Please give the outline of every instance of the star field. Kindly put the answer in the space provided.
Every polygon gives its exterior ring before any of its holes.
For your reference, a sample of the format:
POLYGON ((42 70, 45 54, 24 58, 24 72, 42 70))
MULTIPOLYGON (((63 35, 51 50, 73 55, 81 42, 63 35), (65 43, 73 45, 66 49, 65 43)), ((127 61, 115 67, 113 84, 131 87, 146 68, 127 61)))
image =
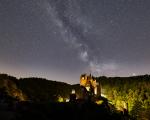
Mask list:
POLYGON ((52 80, 56 80, 71 83, 78 83, 80 74, 85 72, 93 74, 97 76, 105 75, 108 76, 126 76, 146 74, 150 74, 150 53, 149 55, 150 47, 149 48, 150 40, 150 0, 71 0, 29 0, 31 1, 23 0, 1 0, 0 3, 0 73, 7 73, 19 77, 28 77, 32 76, 39 77, 43 77, 52 80))

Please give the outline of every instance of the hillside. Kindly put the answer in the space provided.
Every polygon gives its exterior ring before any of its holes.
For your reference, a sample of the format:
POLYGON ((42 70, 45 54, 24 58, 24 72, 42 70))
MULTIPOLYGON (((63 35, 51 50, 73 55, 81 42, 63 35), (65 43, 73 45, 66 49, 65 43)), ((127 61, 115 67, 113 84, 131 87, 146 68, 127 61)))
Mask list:
POLYGON ((10 76, 6 74, 0 74, 0 90, 1 90, 5 91, 8 95, 14 97, 12 98, 16 98, 22 101, 26 99, 26 96, 18 86, 19 86, 19 80, 14 77, 10 76))
MULTIPOLYGON (((128 110, 130 115, 135 119, 137 119, 140 115, 140 119, 150 119, 149 113, 150 109, 150 75, 142 75, 144 76, 124 77, 104 77, 106 76, 97 77, 96 80, 101 84, 102 92, 102 96, 106 97, 109 101, 111 104, 115 106, 117 110, 123 111, 124 109, 128 110)), ((49 80, 48 80, 41 78, 33 78, 35 77, 29 78, 24 78, 18 79, 14 77, 10 76, 6 74, 0 74, 0 89, 1 91, 4 87, 8 95, 21 101, 32 101, 38 103, 58 102, 60 97, 64 100, 68 99, 72 89, 75 89, 77 96, 77 98, 80 98, 81 94, 81 89, 79 84, 73 85, 68 84, 66 83, 49 80)))
POLYGON ((58 96, 63 96, 64 98, 68 98, 71 91, 71 85, 61 82, 58 82, 44 79, 40 78, 21 78, 23 79, 19 79, 19 87, 18 85, 19 89, 20 89, 27 95, 29 100, 31 100, 39 102, 46 101, 44 102, 57 101, 58 96))
POLYGON ((125 108, 128 109, 130 115, 135 119, 150 119, 150 115, 148 114, 150 111, 150 75, 141 75, 141 76, 123 77, 105 77, 105 76, 95 78, 101 83, 102 89, 102 95, 103 95, 119 110, 121 110, 125 108))
POLYGON ((10 76, 6 74, 0 74, 0 88, 4 88, 8 94, 9 95, 15 98, 16 97, 20 99, 21 101, 23 100, 27 100, 41 102, 56 101, 58 97, 59 96, 63 96, 64 98, 68 98, 72 88, 71 85, 67 84, 67 83, 52 81, 53 80, 48 80, 41 78, 33 78, 35 77, 29 78, 24 78, 18 79, 14 77, 10 76))

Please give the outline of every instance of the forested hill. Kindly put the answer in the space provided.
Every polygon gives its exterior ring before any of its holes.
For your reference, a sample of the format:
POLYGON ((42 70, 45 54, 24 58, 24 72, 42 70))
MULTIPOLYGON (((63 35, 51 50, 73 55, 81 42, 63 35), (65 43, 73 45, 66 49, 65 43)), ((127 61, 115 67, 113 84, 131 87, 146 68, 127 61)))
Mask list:
MULTIPOLYGON (((116 108, 120 110, 124 108, 128 109, 129 112, 136 119, 137 116, 146 116, 146 118, 150 118, 150 116, 147 116, 150 111, 150 75, 142 75, 144 76, 123 77, 107 77, 103 76, 95 78, 99 81, 102 89, 102 95, 106 97, 116 108)), ((10 96, 14 98, 16 98, 22 101, 23 100, 27 100, 37 102, 55 102, 59 100, 59 98, 63 98, 63 100, 68 99, 72 89, 75 89, 78 99, 81 95, 81 89, 79 84, 74 85, 66 84, 68 83, 54 81, 41 78, 22 78, 18 79, 12 76, 10 76, 6 74, 0 74, 0 92, 4 91, 10 96)))
MULTIPOLYGON (((6 74, 0 74, 0 88, 2 88, 4 87, 9 94, 9 95, 13 96, 17 96, 21 99, 28 99, 38 101, 52 101, 57 99, 59 97, 57 96, 62 96, 64 98, 68 98, 70 93, 72 89, 75 89, 78 96, 78 98, 81 94, 81 92, 79 84, 73 85, 68 84, 63 82, 54 81, 41 78, 34 78, 36 77, 28 78, 23 78, 17 79, 16 77, 10 76, 6 74)), ((149 97, 150 89, 150 75, 143 75, 143 76, 123 77, 104 77, 106 76, 96 77, 97 81, 101 83, 102 91, 103 94, 107 95, 107 97, 111 99, 112 98, 116 95, 113 93, 117 91, 117 96, 120 94, 125 95, 129 92, 135 92, 142 93, 141 97, 142 96, 145 96, 143 97, 147 98, 149 97)))
POLYGON ((8 94, 9 95, 16 98, 16 97, 21 100, 30 100, 39 102, 44 101, 53 101, 57 99, 59 95, 60 96, 66 97, 68 98, 71 91, 71 85, 67 84, 67 83, 52 81, 53 80, 48 80, 41 78, 33 78, 35 77, 29 78, 22 78, 18 79, 15 77, 10 76, 6 74, 0 74, 0 90, 5 89, 5 90, 8 94))
POLYGON ((66 83, 53 81, 40 78, 21 78, 23 79, 19 79, 19 87, 28 97, 28 99, 39 102, 44 101, 57 101, 57 100, 59 96, 65 98, 69 98, 69 97, 71 90, 71 85, 70 85, 66 83))
POLYGON ((102 91, 102 95, 103 95, 113 104, 114 104, 117 109, 120 109, 127 108, 130 114, 133 118, 137 119, 137 117, 140 117, 140 119, 150 119, 150 113, 149 115, 150 109, 150 75, 140 75, 142 76, 124 77, 105 77, 105 76, 95 78, 101 83, 102 91), (142 118, 143 117, 145 118, 142 118))

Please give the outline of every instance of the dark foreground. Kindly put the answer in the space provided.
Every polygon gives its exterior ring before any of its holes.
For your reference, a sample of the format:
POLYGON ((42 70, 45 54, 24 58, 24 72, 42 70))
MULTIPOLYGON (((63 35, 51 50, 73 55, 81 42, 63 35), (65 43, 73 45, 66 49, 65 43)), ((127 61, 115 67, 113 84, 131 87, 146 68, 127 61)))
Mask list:
POLYGON ((78 103, 67 102, 69 103, 38 103, 24 102, 20 102, 16 104, 14 105, 16 106, 6 105, 0 106, 0 120, 53 120, 57 119, 66 120, 66 119, 71 120, 92 120, 96 119, 103 120, 127 120, 128 118, 128 116, 127 115, 120 112, 118 112, 109 107, 102 104, 103 105, 98 105, 94 103, 90 102, 78 103))

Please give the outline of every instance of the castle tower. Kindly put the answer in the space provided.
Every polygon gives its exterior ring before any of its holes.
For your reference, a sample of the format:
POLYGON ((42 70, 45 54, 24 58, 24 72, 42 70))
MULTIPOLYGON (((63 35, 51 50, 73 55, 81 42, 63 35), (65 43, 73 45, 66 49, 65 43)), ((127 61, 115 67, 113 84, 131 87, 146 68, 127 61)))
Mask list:
POLYGON ((84 87, 84 89, 85 87, 87 91, 92 93, 93 95, 100 96, 101 94, 101 88, 100 84, 95 80, 97 79, 93 79, 95 78, 90 74, 91 75, 83 74, 80 76, 80 86, 84 87))

